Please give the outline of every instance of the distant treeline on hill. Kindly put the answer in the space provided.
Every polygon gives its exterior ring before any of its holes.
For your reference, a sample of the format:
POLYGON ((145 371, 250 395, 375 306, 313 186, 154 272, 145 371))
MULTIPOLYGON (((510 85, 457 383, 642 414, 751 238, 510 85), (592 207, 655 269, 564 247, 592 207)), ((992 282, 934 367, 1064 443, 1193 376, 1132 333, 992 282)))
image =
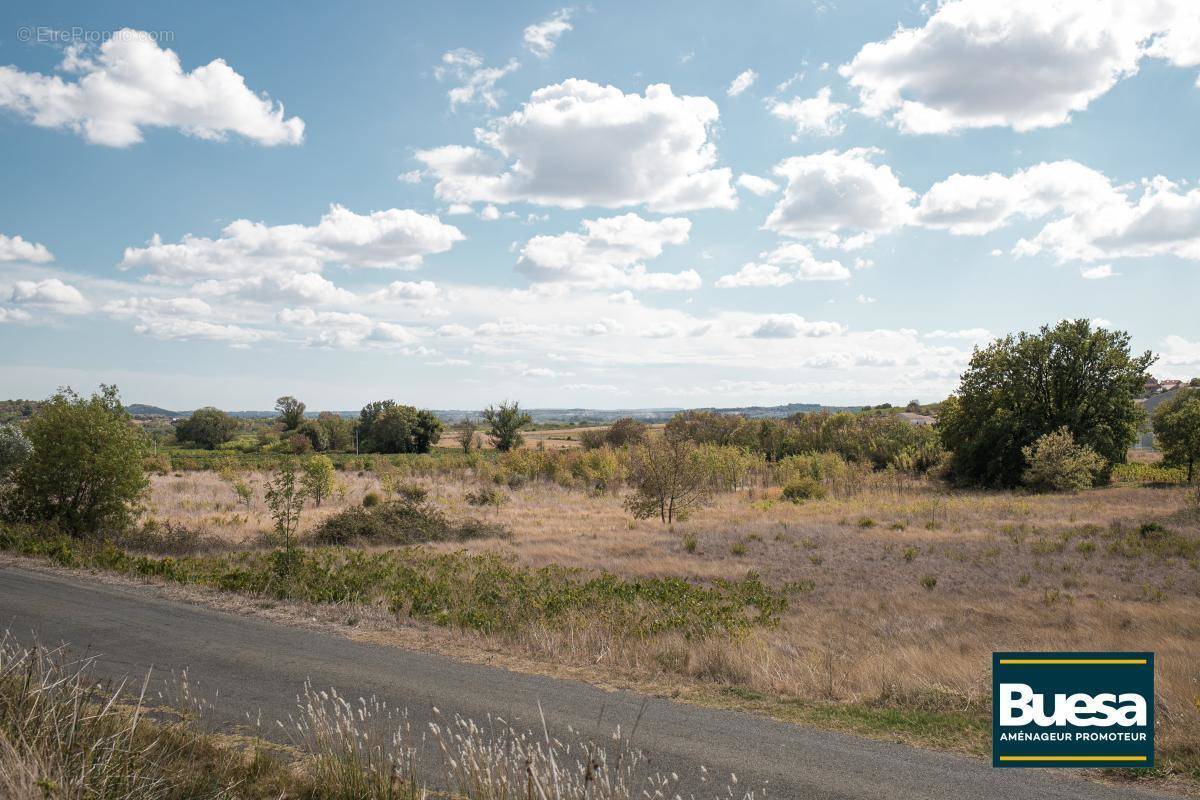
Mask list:
MULTIPOLYGON (((605 409, 571 408, 554 408, 532 409, 527 410, 535 425, 558 423, 569 425, 606 424, 624 418, 630 418, 649 423, 660 423, 668 421, 675 414, 685 409, 681 407, 663 408, 605 409)), ((755 418, 783 419, 794 414, 821 411, 860 411, 864 406, 829 406, 811 403, 790 403, 785 405, 736 407, 707 407, 692 409, 755 418)), ((172 411, 156 406, 136 403, 126 406, 129 413, 136 417, 159 417, 176 418, 189 416, 192 411, 172 411)), ((453 423, 466 418, 479 418, 479 409, 435 409, 431 412, 444 422, 453 423)), ((271 410, 227 411, 230 416, 245 419, 274 418, 278 412, 271 410)), ((346 418, 357 418, 360 412, 344 410, 332 412, 346 418)), ((319 412, 306 412, 306 418, 317 418, 319 412)), ((22 403, 25 401, 5 401, 9 403, 22 403)))

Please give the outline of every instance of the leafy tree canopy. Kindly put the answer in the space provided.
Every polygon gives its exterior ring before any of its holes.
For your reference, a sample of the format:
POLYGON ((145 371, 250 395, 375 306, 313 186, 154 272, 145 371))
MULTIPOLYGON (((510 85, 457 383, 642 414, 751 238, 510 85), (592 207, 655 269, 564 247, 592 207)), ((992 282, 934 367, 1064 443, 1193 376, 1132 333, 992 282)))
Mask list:
POLYGON ((1188 482, 1196 481, 1196 466, 1200 458, 1200 388, 1179 389, 1179 396, 1163 403, 1154 411, 1153 426, 1157 444, 1162 449, 1166 463, 1187 466, 1188 482))
POLYGON ((232 439, 239 426, 238 421, 227 413, 213 407, 207 407, 196 410, 188 419, 176 422, 176 439, 183 442, 192 442, 211 449, 232 439))
POLYGON ((1077 445, 1090 448, 1104 460, 1106 467, 1124 462, 1144 414, 1133 402, 1143 391, 1147 369, 1156 359, 1150 351, 1132 356, 1128 333, 1095 328, 1086 318, 1043 327, 1036 333, 1009 335, 974 353, 956 394, 943 404, 938 425, 944 446, 953 453, 952 467, 955 478, 965 484, 1000 487, 1017 486, 1027 465, 1023 450, 1042 436, 1065 428, 1077 445))

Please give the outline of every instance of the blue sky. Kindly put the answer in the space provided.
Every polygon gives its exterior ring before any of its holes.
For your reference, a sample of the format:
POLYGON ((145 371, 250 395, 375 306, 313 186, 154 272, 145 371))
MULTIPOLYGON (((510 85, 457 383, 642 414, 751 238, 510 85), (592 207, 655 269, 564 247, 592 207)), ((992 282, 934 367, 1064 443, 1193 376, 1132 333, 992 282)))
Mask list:
POLYGON ((932 400, 951 392, 974 344, 1066 317, 1087 317, 1131 332, 1135 347, 1161 353, 1156 375, 1200 375, 1200 158, 1194 145, 1200 113, 1200 9, 1187 3, 1062 3, 718 3, 464 4, 183 4, 44 3, 0 14, 0 351, 0 396, 42 397, 61 386, 118 382, 127 400, 179 407, 265 408, 286 392, 317 408, 351 409, 384 396, 431 407, 478 407, 508 397, 533 406, 622 407, 932 400))

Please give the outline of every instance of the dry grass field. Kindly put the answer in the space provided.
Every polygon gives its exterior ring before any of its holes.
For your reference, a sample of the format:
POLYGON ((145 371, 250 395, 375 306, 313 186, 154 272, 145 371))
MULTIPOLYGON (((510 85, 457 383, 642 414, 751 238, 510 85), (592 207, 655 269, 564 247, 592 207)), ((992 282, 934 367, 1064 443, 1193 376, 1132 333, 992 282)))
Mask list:
MULTIPOLYGON (((467 475, 420 479, 433 503, 453 518, 481 517, 504 524, 513 536, 469 542, 468 549, 501 551, 530 566, 557 564, 633 576, 676 576, 704 581, 758 573, 768 585, 800 587, 780 625, 733 641, 660 637, 638 646, 620 645, 585 629, 569 633, 537 630, 504 640, 503 646, 536 661, 582 665, 634 676, 681 678, 765 696, 941 711, 986 709, 992 650, 1153 650, 1158 657, 1160 744, 1178 753, 1200 754, 1200 515, 1184 487, 1115 486, 1067 496, 953 491, 931 480, 876 473, 853 490, 798 505, 780 500, 778 488, 758 487, 718 494, 710 507, 670 529, 656 521, 633 521, 615 494, 593 495, 541 481, 505 493, 509 500, 499 507, 472 508, 463 497, 479 483, 467 475)), ((234 543, 248 543, 271 529, 261 498, 264 475, 249 476, 257 497, 250 507, 240 506, 229 484, 211 471, 155 477, 150 510, 155 516, 234 543)), ((338 473, 339 491, 319 509, 305 510, 302 530, 381 487, 372 473, 338 473)), ((453 550, 464 544, 434 545, 453 550)))

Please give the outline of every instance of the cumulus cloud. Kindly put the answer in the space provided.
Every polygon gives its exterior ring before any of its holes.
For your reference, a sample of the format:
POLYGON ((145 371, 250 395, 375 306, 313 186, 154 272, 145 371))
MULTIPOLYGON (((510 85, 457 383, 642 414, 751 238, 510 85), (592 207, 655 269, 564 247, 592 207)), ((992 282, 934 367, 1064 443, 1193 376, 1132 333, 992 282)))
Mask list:
POLYGON ((81 314, 89 310, 90 305, 79 290, 57 278, 49 278, 38 281, 26 280, 15 281, 8 301, 15 306, 20 306, 64 314, 81 314))
MULTIPOLYGON (((954 175, 933 185, 921 199, 915 214, 915 222, 926 227, 944 229, 959 235, 979 235, 994 231, 1018 219, 1053 218, 1033 238, 1020 240, 1014 249, 1016 256, 1050 252, 1059 262, 1076 261, 1090 262, 1120 258, 1170 255, 1191 260, 1200 260, 1200 189, 1188 189, 1160 175, 1142 182, 1137 200, 1130 198, 1136 187, 1115 186, 1104 174, 1073 161, 1042 163, 1007 176, 997 173, 982 175, 954 175)), ((1111 274, 1098 269, 1085 277, 1106 277, 1111 274)))
POLYGON ((179 340, 224 342, 236 347, 245 347, 272 337, 266 332, 237 325, 213 323, 208 321, 171 317, 161 317, 153 316, 135 325, 134 329, 137 333, 161 340, 179 340))
POLYGON ((1063 124, 1120 80, 1136 73, 1143 57, 1163 58, 1179 67, 1200 64, 1200 7, 1190 0, 1130 3, 1119 0, 1011 0, 953 0, 941 3, 921 28, 899 28, 887 40, 868 43, 840 71, 859 92, 862 111, 913 134, 948 133, 964 129, 1003 126, 1023 131, 1063 124))
POLYGON ((837 260, 822 261, 814 256, 811 250, 803 244, 793 242, 778 247, 772 251, 761 253, 759 261, 745 263, 737 273, 723 276, 715 283, 718 288, 759 287, 779 287, 798 281, 830 281, 845 280, 850 277, 850 271, 837 260))
POLYGON ((526 49, 538 58, 544 59, 549 57, 555 49, 561 36, 573 29, 570 21, 573 9, 565 8, 556 12, 546 19, 538 23, 532 24, 524 29, 523 39, 526 49))
POLYGON ((558 282, 592 288, 620 288, 674 290, 692 290, 700 287, 701 279, 694 270, 672 273, 648 272, 644 261, 659 257, 666 245, 679 245, 687 242, 691 226, 686 218, 670 217, 659 220, 647 220, 631 212, 620 216, 582 221, 582 233, 573 232, 532 237, 521 249, 517 269, 540 282, 558 282))
POLYGON ((13 322, 23 322, 30 321, 32 318, 29 313, 19 309, 0 306, 0 323, 13 322))
POLYGON ((102 306, 105 312, 116 317, 140 317, 157 314, 171 316, 205 317, 213 314, 213 309, 208 303, 199 298, 187 297, 161 298, 155 297, 132 297, 124 299, 111 301, 102 306))
POLYGON ((364 348, 382 348, 386 349, 410 346, 419 340, 417 334, 400 324, 375 320, 361 313, 351 312, 318 311, 311 308, 285 308, 276 315, 276 320, 281 324, 298 329, 313 329, 313 333, 303 342, 308 346, 352 350, 364 348))
POLYGON ((1167 336, 1163 339, 1159 363, 1164 366, 1188 367, 1194 370, 1200 367, 1200 341, 1191 341, 1179 335, 1172 334, 1167 336))
POLYGON ((0 262, 18 262, 45 263, 53 260, 53 255, 43 244, 25 241, 20 235, 8 236, 0 234, 0 262))
POLYGON ((768 179, 753 174, 743 173, 737 178, 737 185, 760 197, 769 195, 779 191, 779 185, 768 179))
POLYGON ((873 148, 853 148, 842 152, 832 151, 806 156, 788 158, 778 164, 772 172, 787 181, 783 194, 765 222, 766 228, 785 235, 801 238, 817 238, 836 243, 840 235, 849 231, 869 236, 890 231, 910 221, 915 193, 902 185, 889 166, 873 163, 880 151, 873 148))
POLYGON ((61 76, 24 72, 12 66, 0 67, 0 108, 7 108, 40 127, 71 129, 90 143, 122 148, 142 141, 144 128, 159 127, 176 129, 187 135, 209 140, 224 140, 231 132, 262 145, 299 144, 303 141, 304 123, 299 117, 285 117, 283 105, 251 90, 242 77, 220 58, 185 72, 176 53, 159 47, 150 34, 124 28, 92 53, 73 46, 58 69, 79 74, 77 80, 64 80, 61 76))
POLYGON ((726 94, 730 97, 736 97, 740 95, 753 85, 756 81, 758 77, 758 73, 752 69, 746 69, 735 77, 727 89, 726 94))
POLYGON ((764 339, 788 339, 802 337, 821 337, 841 335, 846 329, 838 323, 825 321, 808 321, 804 317, 794 314, 769 315, 755 326, 743 330, 740 336, 764 339))
POLYGON ((1098 280, 1108 278, 1118 274, 1114 272, 1111 264, 1104 264, 1091 267, 1080 267, 1080 274, 1082 278, 1090 280, 1098 280))
POLYGON ((941 329, 930 331, 924 334, 922 338, 931 339, 940 339, 957 340, 978 341, 989 340, 994 337, 991 332, 986 329, 980 328, 969 328, 971 329, 945 330, 941 329))
POLYGON ((827 86, 820 89, 815 97, 804 99, 796 97, 787 102, 775 101, 770 105, 770 113, 777 118, 789 121, 794 125, 795 131, 792 138, 796 140, 806 135, 825 136, 833 136, 841 133, 844 129, 842 115, 848 108, 847 104, 831 101, 831 88, 827 86))
POLYGON ((272 226, 243 219, 231 222, 217 239, 187 235, 178 243, 164 243, 157 235, 143 248, 128 247, 119 266, 123 269, 145 268, 155 275, 175 279, 216 279, 255 280, 265 276, 310 275, 309 282, 321 280, 317 274, 325 264, 334 263, 350 267, 414 268, 425 255, 443 252, 465 237, 456 227, 441 222, 438 217, 409 210, 393 209, 359 215, 335 203, 315 226, 292 224, 272 226))
POLYGON ((454 80, 457 84, 446 93, 452 110, 461 105, 479 103, 490 109, 496 109, 504 93, 496 88, 497 81, 519 68, 519 64, 514 58, 502 67, 485 67, 482 55, 465 48, 460 48, 443 54, 440 63, 434 70, 434 76, 439 81, 454 80))
POLYGON ((707 97, 676 96, 667 84, 650 85, 642 96, 577 78, 536 90, 522 108, 475 131, 479 146, 450 145, 417 152, 416 157, 436 177, 435 194, 448 203, 487 202, 501 204, 521 201, 574 209, 592 205, 611 208, 643 204, 653 211, 674 212, 705 208, 734 208, 738 204, 729 168, 717 168, 717 151, 710 135, 719 115, 716 104, 707 97))

